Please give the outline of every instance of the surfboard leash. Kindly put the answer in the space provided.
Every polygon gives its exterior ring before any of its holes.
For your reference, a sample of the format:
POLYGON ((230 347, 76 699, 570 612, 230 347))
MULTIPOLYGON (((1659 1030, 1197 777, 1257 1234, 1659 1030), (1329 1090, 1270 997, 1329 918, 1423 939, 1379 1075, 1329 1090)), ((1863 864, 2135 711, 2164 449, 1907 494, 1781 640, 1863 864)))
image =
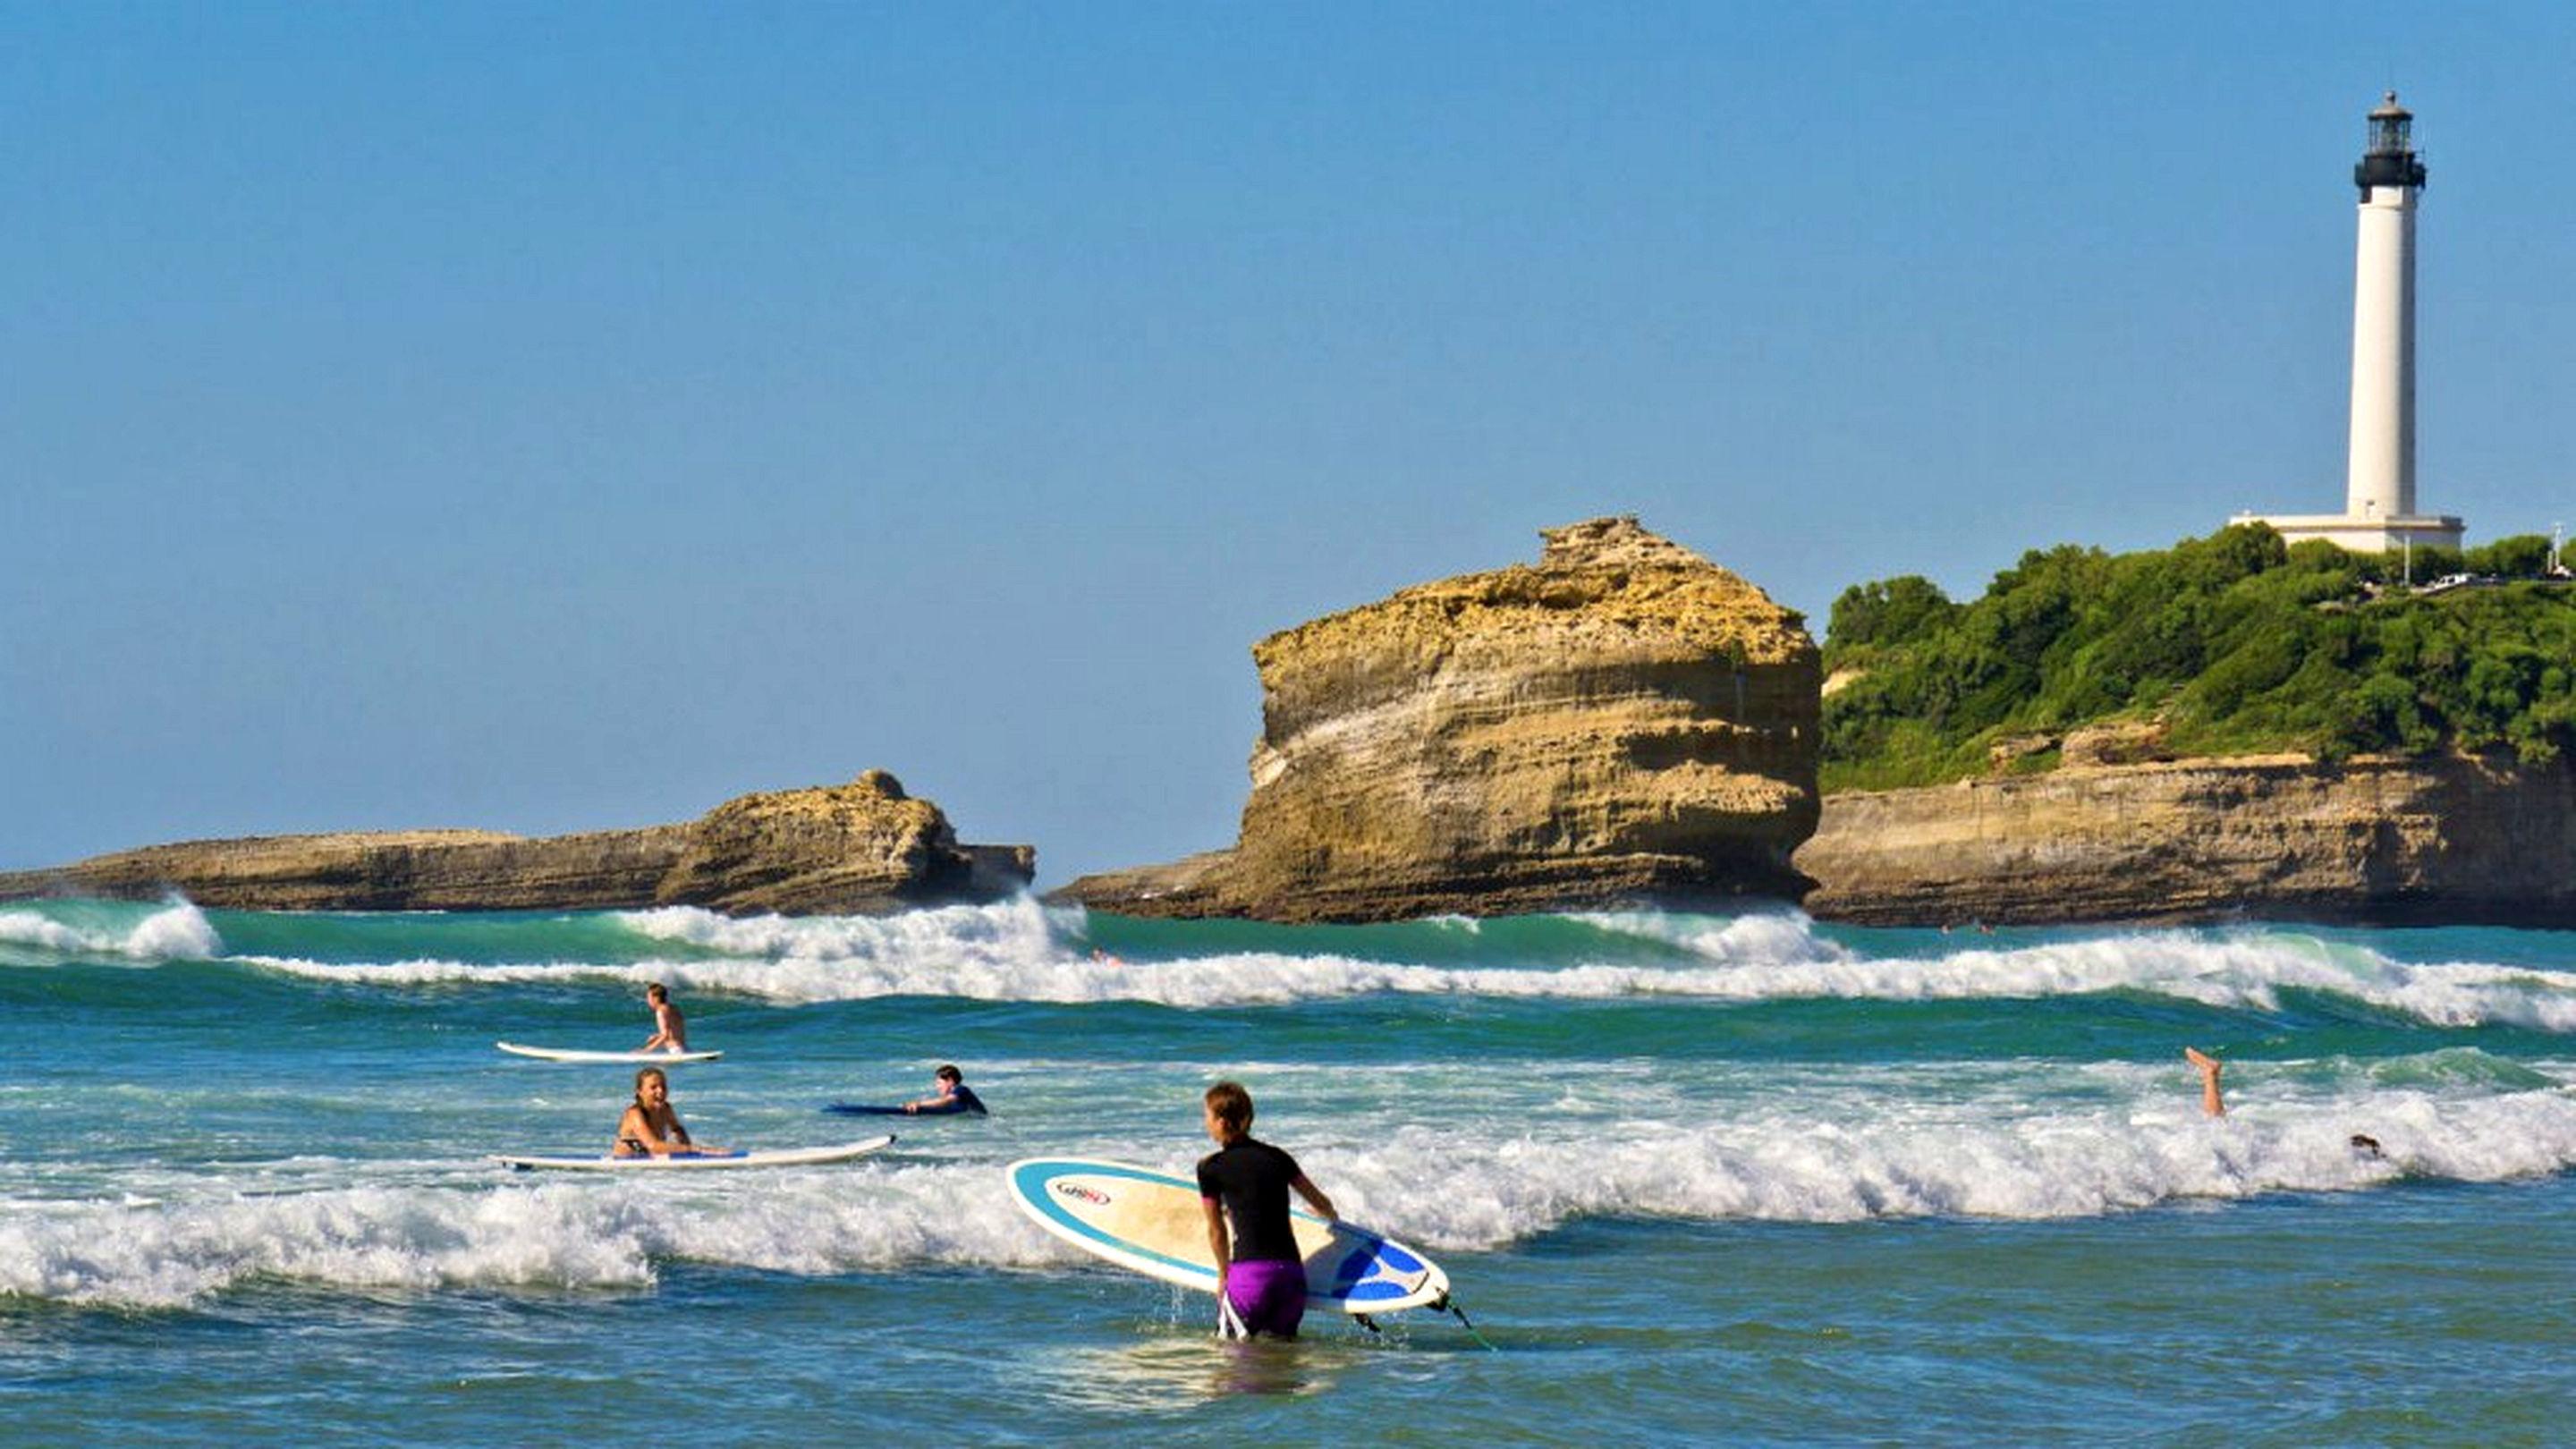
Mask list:
POLYGON ((1484 1337, 1477 1329, 1461 1306, 1457 1304, 1453 1294, 1445 1293, 1430 1306, 1436 1311, 1445 1311, 1456 1317, 1470 1337, 1490 1351, 1499 1353, 1499 1348, 1484 1337))

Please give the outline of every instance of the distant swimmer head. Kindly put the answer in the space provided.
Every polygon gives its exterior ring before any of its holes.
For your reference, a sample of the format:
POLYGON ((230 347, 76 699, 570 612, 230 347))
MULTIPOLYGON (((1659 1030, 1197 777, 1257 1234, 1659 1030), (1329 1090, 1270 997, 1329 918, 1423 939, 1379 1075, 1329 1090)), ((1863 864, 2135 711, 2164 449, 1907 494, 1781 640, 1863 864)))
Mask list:
POLYGON ((648 1066, 638 1070, 635 1079, 635 1099, 638 1104, 646 1104, 650 1098, 667 1098, 667 1078, 661 1068, 648 1066))
POLYGON ((659 981, 648 985, 646 989, 646 994, 648 1001, 658 1005, 667 1001, 669 994, 667 986, 659 981))
POLYGON ((962 1083, 962 1072, 955 1064, 943 1064, 934 1071, 934 1081, 953 1086, 962 1083))
POLYGON ((1254 1119, 1255 1111, 1250 1092, 1239 1083, 1226 1079, 1210 1087, 1205 1094, 1205 1124, 1211 1137, 1220 1142, 1228 1142, 1247 1135, 1254 1119))
POLYGON ((2349 1139, 2350 1146, 2364 1156, 2376 1159, 2384 1156, 2381 1144, 2376 1138, 2369 1135, 2355 1133, 2349 1139))

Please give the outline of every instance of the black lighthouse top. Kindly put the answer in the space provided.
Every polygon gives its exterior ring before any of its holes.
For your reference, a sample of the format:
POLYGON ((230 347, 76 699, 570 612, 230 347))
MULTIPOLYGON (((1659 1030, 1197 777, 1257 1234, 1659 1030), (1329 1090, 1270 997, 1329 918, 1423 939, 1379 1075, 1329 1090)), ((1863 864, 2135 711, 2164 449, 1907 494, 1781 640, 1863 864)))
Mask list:
POLYGON ((2369 114, 2369 143, 2364 158, 2355 166, 2354 179, 2366 203, 2374 186, 2422 188, 2426 183, 2426 169, 2411 146, 2411 113, 2398 104, 2394 90, 2386 93, 2382 104, 2369 114))

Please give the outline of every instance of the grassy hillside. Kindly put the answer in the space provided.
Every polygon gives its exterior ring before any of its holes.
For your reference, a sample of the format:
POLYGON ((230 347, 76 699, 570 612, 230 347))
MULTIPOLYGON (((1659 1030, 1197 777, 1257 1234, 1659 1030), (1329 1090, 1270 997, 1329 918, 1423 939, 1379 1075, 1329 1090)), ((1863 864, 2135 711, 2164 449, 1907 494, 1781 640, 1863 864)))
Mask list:
MULTIPOLYGON (((2075 545, 2028 553, 1974 601, 1956 602, 1913 575, 1848 588, 1832 608, 1825 654, 1823 777, 1827 790, 1930 784, 1989 772, 1993 745, 2105 720, 2159 721, 2174 754, 2215 755, 2295 750, 2336 758, 2356 752, 2510 747, 2534 762, 2576 745, 2576 588, 2544 577, 2549 540, 2522 536, 2449 557, 2418 549, 2411 563, 2416 580, 2467 573, 2480 582, 2426 593, 2398 586, 2399 559, 2353 555, 2320 540, 2289 549, 2269 527, 2249 524, 2157 551, 2115 556, 2075 545)), ((2046 769, 2055 755, 2040 751, 2015 766, 2046 769)))

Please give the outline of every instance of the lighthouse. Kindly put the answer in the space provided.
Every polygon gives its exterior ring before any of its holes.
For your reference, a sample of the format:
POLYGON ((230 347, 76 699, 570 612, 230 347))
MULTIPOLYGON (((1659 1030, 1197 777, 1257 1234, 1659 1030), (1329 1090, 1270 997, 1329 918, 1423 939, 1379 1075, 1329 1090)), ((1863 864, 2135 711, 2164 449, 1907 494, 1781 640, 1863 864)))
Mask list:
POLYGON ((2414 336, 2416 219, 2427 170, 2411 145, 2411 115, 2391 91, 2369 117, 2369 147, 2353 173, 2359 192, 2354 298, 2347 515, 2356 518, 2403 518, 2414 514, 2415 478, 2414 336))
POLYGON ((2415 452, 2415 261, 2418 205, 2428 174, 2412 143, 2412 115, 2391 90, 2368 116, 2366 151, 2352 174, 2359 193, 2355 266, 2346 509, 2342 515, 2274 516, 2239 514, 2232 522, 2264 521, 2292 542, 2323 537, 2358 551, 2377 552, 2413 544, 2458 549, 2464 524, 2457 517, 2417 515, 2415 452))

